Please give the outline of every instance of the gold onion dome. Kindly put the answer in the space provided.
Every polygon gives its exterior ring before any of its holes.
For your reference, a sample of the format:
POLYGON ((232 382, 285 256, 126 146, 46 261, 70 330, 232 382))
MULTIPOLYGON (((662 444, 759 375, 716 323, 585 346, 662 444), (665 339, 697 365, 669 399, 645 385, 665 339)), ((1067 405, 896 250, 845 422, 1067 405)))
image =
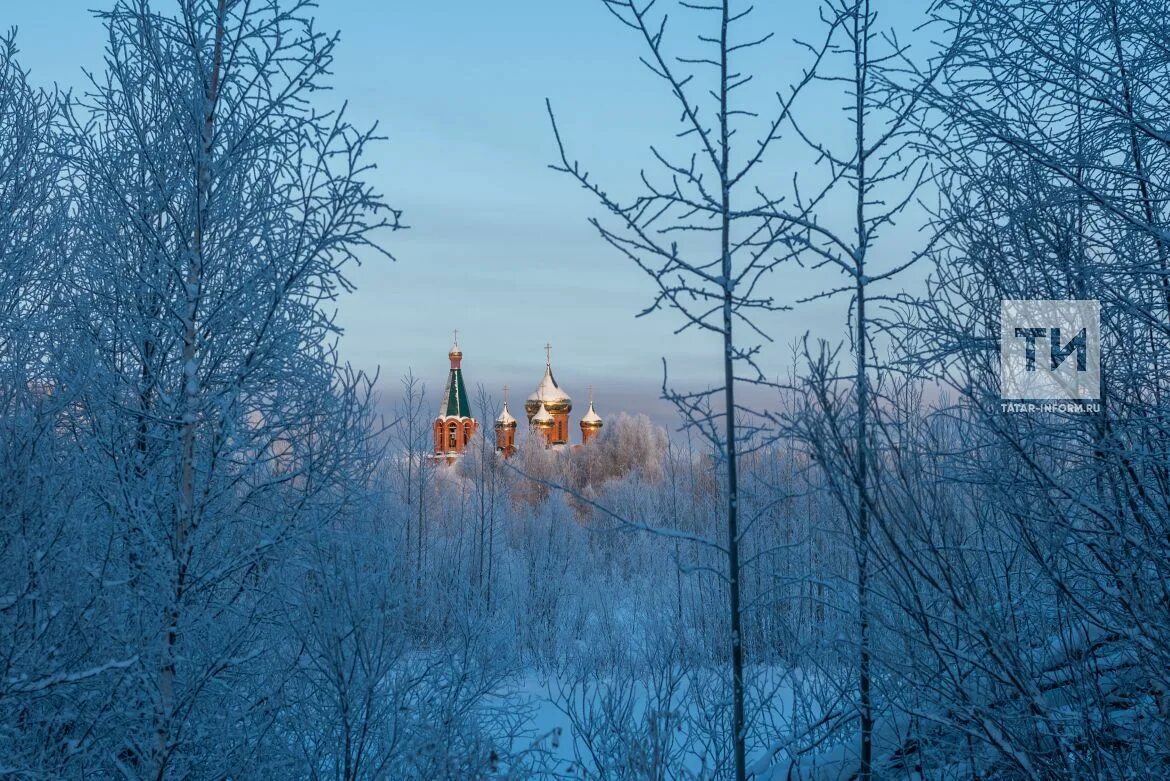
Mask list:
POLYGON ((495 428, 499 429, 504 428, 515 428, 517 425, 517 421, 510 413, 508 409, 507 402, 505 401, 501 412, 495 422, 495 428))
POLYGON ((542 402, 533 416, 531 422, 534 427, 541 428, 552 428, 555 424, 554 419, 546 407, 542 402))
POLYGON ((588 410, 581 420, 580 424, 582 427, 600 429, 603 425, 602 419, 594 410, 592 401, 590 401, 588 410))
POLYGON ((556 382, 552 374, 550 366, 546 365, 546 372, 539 386, 528 398, 525 404, 526 411, 530 416, 535 414, 536 410, 543 404, 551 413, 569 413, 572 408, 572 399, 556 382))
POLYGON ((459 346, 456 341, 452 346, 449 352, 449 358, 453 360, 461 358, 463 354, 459 346))

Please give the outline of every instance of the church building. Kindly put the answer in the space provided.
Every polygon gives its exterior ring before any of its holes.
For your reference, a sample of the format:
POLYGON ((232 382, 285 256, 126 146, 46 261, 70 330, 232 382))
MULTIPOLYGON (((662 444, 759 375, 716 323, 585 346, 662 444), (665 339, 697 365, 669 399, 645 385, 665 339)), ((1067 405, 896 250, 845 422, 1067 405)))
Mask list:
MULTIPOLYGON (((463 453, 478 427, 478 423, 471 413, 461 366, 463 354, 456 341, 449 352, 450 368, 438 415, 434 421, 434 460, 452 463, 463 453)), ((546 366, 543 378, 524 404, 524 408, 530 432, 528 441, 548 449, 562 449, 570 445, 570 416, 573 407, 571 396, 557 384, 551 368, 551 345, 546 345, 546 366)), ((503 405, 494 425, 497 452, 507 459, 517 451, 516 435, 518 423, 509 410, 505 386, 503 405)), ((594 409, 591 391, 588 409, 580 421, 581 442, 577 447, 588 444, 601 430, 604 422, 594 409)))
MULTIPOLYGON (((573 406, 571 396, 556 383, 551 367, 551 345, 546 345, 546 369, 543 377, 536 389, 528 398, 524 406, 530 429, 541 437, 546 448, 560 449, 570 444, 570 414, 573 406)), ((593 408, 592 391, 590 391, 588 410, 580 421, 581 445, 588 444, 600 431, 604 423, 593 408)), ((498 448, 502 453, 505 449, 499 446, 499 433, 497 433, 498 448)), ((497 419, 497 432, 501 429, 497 419)), ((503 415, 507 410, 506 403, 503 415)))

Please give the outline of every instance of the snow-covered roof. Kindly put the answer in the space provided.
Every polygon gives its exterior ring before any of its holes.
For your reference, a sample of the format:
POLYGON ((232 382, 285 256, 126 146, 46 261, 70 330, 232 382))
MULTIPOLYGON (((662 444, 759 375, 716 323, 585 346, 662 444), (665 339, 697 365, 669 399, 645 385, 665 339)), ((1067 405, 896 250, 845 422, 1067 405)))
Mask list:
POLYGON ((532 423, 546 423, 550 424, 554 423, 554 418, 542 402, 539 409, 532 418, 532 423))
POLYGON ((598 414, 594 410, 592 401, 590 401, 588 410, 581 420, 583 424, 595 425, 599 426, 602 425, 602 420, 598 414))
POLYGON ((552 374, 550 366, 546 365, 546 372, 541 382, 535 392, 528 397, 528 401, 541 401, 558 402, 571 401, 571 397, 562 389, 558 386, 552 374))
POLYGON ((502 410, 496 420, 497 426, 515 426, 517 421, 510 413, 508 409, 507 402, 504 402, 502 410))

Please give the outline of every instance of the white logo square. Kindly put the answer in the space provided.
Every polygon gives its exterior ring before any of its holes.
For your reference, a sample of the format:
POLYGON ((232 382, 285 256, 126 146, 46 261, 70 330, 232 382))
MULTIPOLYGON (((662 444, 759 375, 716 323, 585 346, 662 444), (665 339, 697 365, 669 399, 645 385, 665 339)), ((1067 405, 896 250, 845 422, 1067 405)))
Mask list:
POLYGON ((1001 398, 1017 400, 1100 400, 1100 302, 1096 300, 1003 300, 1001 304, 1000 363, 1001 398))

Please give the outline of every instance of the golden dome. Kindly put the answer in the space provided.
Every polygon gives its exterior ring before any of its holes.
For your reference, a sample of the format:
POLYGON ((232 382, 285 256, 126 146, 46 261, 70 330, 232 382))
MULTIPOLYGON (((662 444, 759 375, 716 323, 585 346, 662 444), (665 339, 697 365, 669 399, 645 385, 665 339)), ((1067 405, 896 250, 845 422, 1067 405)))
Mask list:
POLYGON ((530 421, 542 404, 549 412, 554 414, 569 413, 572 408, 572 399, 556 382, 551 371, 551 366, 546 364, 546 372, 536 390, 530 395, 525 403, 525 409, 530 421))
POLYGON ((551 428, 555 425, 555 421, 544 404, 540 404, 538 409, 533 415, 530 422, 533 427, 540 428, 551 428))
POLYGON ((495 422, 495 428, 499 429, 508 428, 516 428, 518 422, 510 413, 508 409, 507 402, 505 401, 501 412, 495 422))
POLYGON ((580 422, 581 428, 600 429, 603 425, 603 421, 594 410, 592 401, 590 401, 588 410, 580 422))

